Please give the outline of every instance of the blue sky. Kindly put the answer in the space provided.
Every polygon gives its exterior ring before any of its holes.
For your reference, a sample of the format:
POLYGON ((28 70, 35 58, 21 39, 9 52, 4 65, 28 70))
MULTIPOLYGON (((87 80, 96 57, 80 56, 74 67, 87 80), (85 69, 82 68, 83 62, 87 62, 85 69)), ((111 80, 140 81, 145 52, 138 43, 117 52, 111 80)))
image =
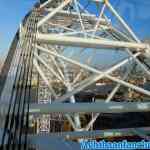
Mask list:
POLYGON ((36 1, 34 0, 0 0, 0 55, 2 56, 6 54, 10 45, 11 41, 13 40, 13 36, 14 36, 17 29, 19 25, 19 24, 25 15, 33 5, 33 3, 36 1))
MULTIPOLYGON (((1 15, 0 22, 0 55, 2 56, 6 54, 7 54, 8 49, 15 33, 17 29, 19 26, 19 24, 25 15, 31 8, 36 1, 37 0, 1 0, 0 9, 0 17, 1 15)), ((150 36, 150 12, 149 14, 150 6, 150 0, 111 0, 114 6, 125 19, 133 29, 138 36, 142 39, 149 38, 150 36)), ((88 8, 92 11, 94 11, 94 7, 92 7, 88 8)), ((85 0, 80 0, 84 3, 85 0)))

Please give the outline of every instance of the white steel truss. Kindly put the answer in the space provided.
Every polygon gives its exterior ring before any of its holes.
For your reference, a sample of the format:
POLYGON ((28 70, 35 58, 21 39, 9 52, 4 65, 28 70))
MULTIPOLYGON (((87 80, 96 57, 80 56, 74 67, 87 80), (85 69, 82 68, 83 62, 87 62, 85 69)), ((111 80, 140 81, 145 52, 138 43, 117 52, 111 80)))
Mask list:
MULTIPOLYGON (((136 72, 133 72, 135 64, 136 64, 142 73, 140 78, 149 80, 150 71, 146 65, 141 61, 150 58, 150 44, 142 43, 132 30, 128 25, 113 7, 108 0, 90 0, 90 2, 96 5, 95 9, 96 9, 98 15, 91 13, 89 9, 83 6, 82 1, 76 0, 61 0, 57 1, 49 0, 40 5, 41 19, 38 23, 37 42, 36 47, 37 51, 34 55, 34 65, 41 78, 47 87, 52 98, 51 103, 60 103, 69 100, 70 103, 77 103, 76 95, 86 90, 91 90, 92 92, 91 86, 96 85, 96 83, 101 82, 106 79, 111 83, 115 83, 114 89, 107 93, 107 97, 105 98, 105 102, 108 103, 113 100, 117 92, 123 87, 125 90, 123 97, 127 102, 128 100, 129 91, 140 94, 145 98, 149 99, 150 95, 150 91, 140 84, 136 82, 131 82, 130 79, 135 80, 136 72), (115 22, 111 22, 111 18, 106 15, 107 11, 111 12, 114 18, 121 24, 119 29, 115 27, 115 22), (112 53, 112 61, 103 54, 107 54, 112 53), (118 55, 122 58, 113 58, 115 52, 118 55), (102 58, 105 57, 105 60, 102 58)), ((99 111, 93 115, 89 123, 84 126, 81 125, 81 115, 76 113, 73 115, 67 114, 66 116, 75 131, 89 130, 100 114, 99 111)), ((131 104, 127 104, 122 106, 128 107, 131 104)), ((88 108, 90 113, 90 105, 89 103, 88 108)), ((134 102, 131 106, 134 107, 134 102)), ((99 91, 102 95, 102 91, 99 91)))

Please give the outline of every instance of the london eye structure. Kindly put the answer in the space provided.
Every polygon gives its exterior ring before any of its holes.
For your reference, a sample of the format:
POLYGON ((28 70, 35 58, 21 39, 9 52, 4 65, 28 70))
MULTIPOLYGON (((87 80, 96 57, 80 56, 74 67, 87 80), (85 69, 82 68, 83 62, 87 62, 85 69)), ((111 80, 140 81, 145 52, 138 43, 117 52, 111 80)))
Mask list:
POLYGON ((150 131, 149 125, 148 114, 150 107, 149 99, 150 97, 150 90, 149 86, 150 78, 150 68, 149 64, 150 54, 150 45, 140 40, 125 21, 114 8, 112 4, 107 0, 85 0, 85 2, 78 0, 42 0, 33 7, 33 8, 24 18, 15 36, 2 69, 0 77, 0 110, 1 124, 0 140, 2 149, 30 149, 30 148, 43 150, 52 149, 80 149, 79 142, 83 140, 112 138, 119 137, 136 137, 149 139, 148 135, 150 131), (94 8, 93 13, 89 8, 94 8), (112 118, 108 121, 106 118, 112 118))

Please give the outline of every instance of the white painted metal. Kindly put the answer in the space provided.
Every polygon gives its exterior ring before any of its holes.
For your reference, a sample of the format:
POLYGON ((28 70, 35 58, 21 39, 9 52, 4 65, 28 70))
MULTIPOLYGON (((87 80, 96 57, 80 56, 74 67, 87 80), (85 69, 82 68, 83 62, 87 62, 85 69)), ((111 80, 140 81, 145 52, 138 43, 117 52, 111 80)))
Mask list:
MULTIPOLYGON (((97 74, 100 74, 101 77, 96 80, 99 80, 101 78, 106 77, 110 79, 111 80, 123 85, 131 88, 137 91, 147 95, 150 96, 150 92, 141 88, 130 83, 128 83, 124 81, 111 76, 106 72, 109 72, 112 68, 109 70, 105 72, 102 72, 96 69, 92 68, 88 66, 77 62, 73 60, 71 60, 63 56, 56 54, 41 47, 38 46, 36 47, 43 51, 45 51, 51 53, 51 54, 63 59, 70 62, 80 66, 86 69, 88 69, 88 70, 93 72, 97 74)), ((121 64, 117 65, 117 67, 115 66, 117 69, 118 67, 121 64)))
POLYGON ((47 0, 46 2, 40 5, 40 9, 41 8, 45 7, 53 1, 54 0, 47 0))
POLYGON ((63 7, 64 7, 72 1, 70 0, 66 0, 52 12, 50 13, 45 17, 41 20, 39 21, 38 26, 39 27, 44 23, 54 16, 59 10, 63 9, 63 7))
MULTIPOLYGON (((149 109, 149 105, 141 104, 141 106, 134 103, 132 104, 124 104, 120 102, 118 107, 115 107, 116 104, 109 103, 113 98, 119 89, 123 86, 128 88, 147 97, 150 97, 150 91, 141 87, 137 83, 132 83, 127 80, 126 79, 131 77, 129 66, 132 68, 133 65, 137 64, 145 74, 145 78, 149 78, 150 70, 137 58, 140 56, 145 56, 149 58, 150 49, 149 44, 142 43, 136 35, 124 20, 108 1, 109 0, 91 0, 91 3, 100 4, 96 6, 99 13, 98 17, 83 6, 82 2, 78 0, 63 0, 57 1, 49 0, 40 6, 41 8, 41 19, 38 23, 37 43, 36 47, 40 53, 35 53, 34 65, 41 78, 48 88, 50 93, 54 98, 54 105, 58 105, 58 103, 68 99, 71 104, 67 104, 74 110, 75 114, 71 116, 67 111, 71 110, 65 106, 66 110, 62 110, 63 108, 54 107, 62 111, 64 111, 69 122, 75 131, 89 130, 99 115, 97 112, 90 121, 83 128, 80 118, 80 114, 75 113, 88 106, 87 112, 93 111, 98 112, 107 112, 108 109, 111 112, 127 112, 128 110, 133 111, 146 111, 149 109), (100 106, 101 110, 96 107, 94 103, 90 104, 77 107, 76 102, 76 97, 75 95, 85 90, 91 90, 89 86, 93 86, 97 82, 101 81, 103 79, 109 79, 111 83, 118 83, 108 95, 104 104, 100 106), (115 50, 117 56, 119 51, 129 56, 121 60, 116 61, 114 65, 106 55, 106 61, 110 66, 102 69, 101 70, 100 65, 103 62, 98 62, 98 64, 94 65, 94 61, 98 61, 103 58, 98 54, 104 51, 107 53, 115 50), (111 22, 111 18, 106 17, 105 11, 110 11, 113 15, 121 24, 124 29, 126 29, 126 33, 124 33, 118 29, 116 29, 113 22, 111 22), (122 77, 121 68, 127 67, 127 71, 122 77), (118 77, 114 76, 118 72, 118 77)), ((43 111, 49 110, 48 105, 42 105, 43 111)), ((21 31, 22 33, 25 27, 21 27, 21 31)), ((49 107, 53 107, 50 103, 49 107)), ((35 111, 37 111, 38 105, 35 111)))
POLYGON ((135 50, 139 51, 139 49, 145 50, 149 48, 148 45, 149 44, 142 44, 130 42, 118 41, 114 41, 106 39, 107 40, 94 39, 86 38, 74 37, 62 36, 55 34, 40 34, 40 32, 37 36, 37 40, 40 42, 46 43, 49 44, 55 44, 67 46, 83 47, 92 48, 109 48, 107 49, 114 48, 124 48, 137 49, 135 50))

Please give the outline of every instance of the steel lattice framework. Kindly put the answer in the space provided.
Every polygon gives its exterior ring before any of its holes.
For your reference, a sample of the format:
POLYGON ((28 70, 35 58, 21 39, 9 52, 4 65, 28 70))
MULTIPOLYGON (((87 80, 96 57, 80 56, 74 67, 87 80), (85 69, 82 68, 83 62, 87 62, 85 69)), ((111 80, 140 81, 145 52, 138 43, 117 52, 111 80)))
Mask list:
MULTIPOLYGON (((128 25, 114 8, 108 0, 87 0, 87 5, 85 6, 78 0, 48 0, 34 7, 25 18, 20 26, 10 50, 11 55, 7 57, 4 67, 8 71, 2 72, 5 75, 1 77, 2 86, 1 89, 1 114, 2 122, 1 127, 2 131, 1 136, 2 145, 12 144, 13 149, 28 148, 27 145, 32 146, 36 146, 41 149, 45 149, 49 146, 53 147, 58 140, 61 148, 67 149, 63 143, 66 143, 61 139, 78 139, 79 141, 84 138, 111 137, 129 135, 137 135, 147 137, 146 134, 150 132, 149 128, 134 128, 103 131, 93 130, 93 126, 98 117, 103 113, 147 112, 150 110, 150 103, 148 102, 150 95, 149 89, 145 88, 143 84, 134 81, 141 80, 145 83, 149 80, 150 70, 147 62, 150 56, 150 48, 149 44, 143 43, 134 33, 128 25), (111 83, 113 86, 102 99, 93 97, 88 100, 79 95, 83 92, 88 92, 95 93, 94 89, 100 86, 109 86, 111 83), (38 135, 28 134, 29 124, 31 120, 36 120, 37 124, 37 129, 36 131, 38 135), (63 132, 62 125, 66 119, 71 127, 70 132, 63 132), (88 8, 91 5, 95 5, 95 13, 91 13, 88 8), (116 94, 122 91, 122 96, 116 103, 116 94), (90 117, 86 123, 81 123, 88 113, 90 117), (138 94, 138 97, 133 99, 132 94, 138 94), (46 144, 42 144, 43 139, 46 144), (59 132, 57 133, 48 133, 50 132, 59 132), (113 17, 115 21, 111 21, 113 17), (54 125, 56 129, 52 129, 54 125), (116 55, 120 57, 113 57, 116 55)), ((71 145, 74 149, 80 149, 78 145, 70 141, 71 145)), ((103 91, 98 91, 98 95, 104 95, 103 91)), ((7 150, 12 148, 7 145, 7 150)))

